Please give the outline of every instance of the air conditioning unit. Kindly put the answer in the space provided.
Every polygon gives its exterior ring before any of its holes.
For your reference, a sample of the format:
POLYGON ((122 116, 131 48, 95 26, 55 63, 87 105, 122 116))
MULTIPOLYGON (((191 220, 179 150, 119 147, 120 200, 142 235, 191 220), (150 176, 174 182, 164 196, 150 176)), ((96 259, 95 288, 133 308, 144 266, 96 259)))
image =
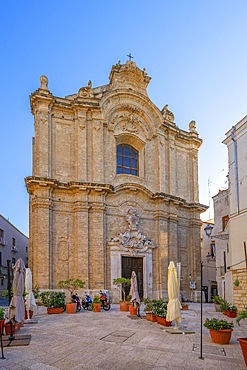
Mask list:
POLYGON ((0 240, 0 245, 6 246, 7 244, 7 240, 5 240, 5 239, 1 237, 0 240))

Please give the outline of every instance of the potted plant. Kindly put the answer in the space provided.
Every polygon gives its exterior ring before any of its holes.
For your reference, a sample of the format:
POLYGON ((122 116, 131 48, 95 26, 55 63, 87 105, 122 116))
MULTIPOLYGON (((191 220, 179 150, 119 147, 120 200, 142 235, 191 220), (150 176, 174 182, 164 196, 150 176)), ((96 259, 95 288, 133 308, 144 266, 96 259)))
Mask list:
POLYGON ((219 344, 229 344, 230 341, 233 328, 233 322, 229 322, 223 319, 219 319, 215 318, 209 319, 207 318, 204 324, 204 326, 210 330, 210 335, 213 342, 219 344))
POLYGON ((235 318, 237 314, 237 307, 233 305, 229 305, 227 312, 227 316, 231 318, 235 318))
POLYGON ((157 318, 157 323, 164 326, 171 326, 172 324, 172 322, 166 320, 167 308, 167 304, 164 300, 160 299, 161 300, 156 300, 154 303, 154 312, 157 318))
POLYGON ((143 303, 144 301, 145 306, 144 310, 146 314, 146 319, 149 321, 153 322, 157 322, 157 320, 156 316, 153 311, 154 307, 154 300, 152 301, 148 298, 143 298, 143 303))
POLYGON ((101 306, 101 304, 100 295, 96 294, 93 299, 93 304, 92 302, 93 307, 93 311, 96 312, 100 312, 101 306))
POLYGON ((5 311, 4 311, 3 307, 0 307, 0 331, 1 335, 3 334, 4 320, 5 315, 5 311))
POLYGON ((131 285, 131 279, 126 278, 122 277, 120 278, 113 279, 113 285, 114 285, 118 286, 121 290, 123 299, 123 301, 120 301, 120 310, 123 311, 129 311, 129 302, 126 302, 126 297, 125 288, 131 285))
MULTIPOLYGON (((2 296, 4 297, 2 298, 9 298, 9 291, 7 290, 3 290, 2 296)), ((10 300, 12 298, 13 294, 13 289, 11 286, 10 291, 10 300)))
POLYGON ((222 302, 223 304, 224 299, 220 297, 217 295, 218 296, 214 296, 212 297, 210 302, 213 303, 214 303, 214 305, 216 312, 221 312, 220 306, 222 302))
MULTIPOLYGON (((244 359, 246 365, 247 367, 247 338, 237 338, 238 342, 239 341, 241 348, 244 359)), ((243 311, 239 312, 237 316, 237 320, 236 320, 238 325, 240 325, 240 321, 243 319, 247 319, 247 309, 246 307, 243 311)))
POLYGON ((130 305, 130 302, 132 297, 133 296, 129 294, 129 295, 126 296, 126 303, 127 301, 130 305))
POLYGON ((77 303, 74 302, 72 298, 73 295, 75 291, 76 290, 85 286, 85 282, 78 278, 69 278, 71 279, 64 280, 59 281, 58 286, 61 289, 67 289, 70 293, 70 301, 66 303, 66 312, 69 313, 76 313, 77 303))
MULTIPOLYGON (((4 323, 5 313, 3 308, 1 306, 0 311, 0 326, 2 330, 2 334, 3 334, 4 330, 6 335, 10 335, 11 333, 10 322, 4 323)), ((20 327, 20 322, 19 325, 12 322, 12 333, 13 335, 16 334, 20 327)), ((8 290, 4 290, 3 292, 3 296, 4 298, 8 298, 9 296, 9 292, 8 290)), ((13 288, 11 288, 10 291, 10 298, 12 298, 13 294, 13 288)), ((25 296, 23 292, 23 297, 25 296)))
POLYGON ((40 294, 41 300, 44 306, 47 307, 47 313, 50 314, 58 314, 62 313, 64 308, 65 302, 65 294, 64 292, 52 291, 45 291, 41 293, 40 294))
POLYGON ((230 306, 230 304, 226 301, 225 300, 220 304, 220 308, 223 314, 226 315, 227 315, 227 312, 230 306))
MULTIPOLYGON (((11 326, 10 322, 6 323, 4 323, 3 328, 4 326, 5 335, 9 335, 7 336, 11 335, 11 329, 10 325, 11 326)), ((12 323, 12 335, 16 334, 18 331, 20 327, 19 328, 18 324, 16 324, 12 323)))
POLYGON ((40 289, 38 284, 34 285, 36 286, 33 286, 32 292, 33 290, 34 297, 36 301, 36 305, 39 306, 43 305, 42 304, 40 294, 40 289))

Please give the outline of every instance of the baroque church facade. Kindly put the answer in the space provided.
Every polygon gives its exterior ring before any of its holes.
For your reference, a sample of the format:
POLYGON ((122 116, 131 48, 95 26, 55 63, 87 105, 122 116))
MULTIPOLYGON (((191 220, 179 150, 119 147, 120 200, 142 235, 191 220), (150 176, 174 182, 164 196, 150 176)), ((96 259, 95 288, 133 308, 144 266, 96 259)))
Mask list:
POLYGON ((167 105, 160 111, 149 98, 146 90, 151 78, 132 61, 122 64, 118 63, 112 67, 107 85, 94 88, 91 81, 77 93, 63 98, 54 96, 49 90, 47 77, 40 76, 41 85, 30 97, 31 108, 34 119, 33 160, 32 176, 25 179, 30 201, 30 231, 29 266, 33 273, 33 283, 39 285, 41 289, 56 289, 58 281, 73 277, 80 278, 85 281, 87 290, 107 289, 111 291, 114 302, 119 299, 119 292, 113 284, 113 279, 121 276, 130 277, 131 271, 135 270, 138 276, 140 293, 143 297, 158 298, 167 296, 167 271, 170 260, 181 264, 181 294, 184 299, 190 299, 189 275, 200 285, 200 214, 207 208, 199 203, 198 186, 198 150, 202 142, 198 135, 195 122, 190 122, 188 132, 180 129, 174 122, 174 116, 167 105))

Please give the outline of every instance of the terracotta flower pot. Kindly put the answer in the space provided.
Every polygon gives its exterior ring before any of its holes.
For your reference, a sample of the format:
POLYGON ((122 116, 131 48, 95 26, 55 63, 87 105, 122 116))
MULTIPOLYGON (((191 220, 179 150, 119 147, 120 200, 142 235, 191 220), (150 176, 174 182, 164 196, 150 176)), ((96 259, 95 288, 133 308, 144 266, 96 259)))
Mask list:
MULTIPOLYGON (((8 324, 4 324, 5 335, 9 335, 11 334, 10 331, 10 323, 6 323, 8 324)), ((17 333, 17 326, 14 324, 12 324, 12 333, 13 335, 17 333)))
POLYGON ((76 313, 77 303, 67 303, 66 306, 66 312, 69 314, 74 314, 76 313))
POLYGON ((130 315, 137 315, 137 307, 133 307, 130 303, 129 308, 130 315))
POLYGON ((182 305, 182 310, 188 310, 188 305, 186 304, 187 305, 182 305))
POLYGON ((1 319, 0 322, 0 333, 3 334, 4 324, 4 319, 1 319))
POLYGON ((157 322, 157 318, 155 314, 151 313, 146 313, 146 319, 149 321, 153 322, 157 322))
MULTIPOLYGON (((29 318, 31 319, 33 316, 33 311, 31 310, 29 310, 29 318)), ((28 318, 28 316, 26 308, 25 309, 25 320, 29 319, 28 318)))
POLYGON ((213 342, 219 344, 229 344, 231 338, 232 330, 233 329, 229 329, 215 330, 210 329, 210 335, 213 342))
POLYGON ((237 314, 237 311, 227 311, 227 316, 231 318, 235 318, 237 314))
POLYGON ((242 352, 246 366, 247 366, 247 338, 237 338, 238 342, 239 341, 242 351, 242 352))
POLYGON ((166 318, 158 316, 157 317, 157 323, 164 326, 171 326, 172 324, 172 322, 171 321, 167 321, 166 318))
POLYGON ((101 310, 101 303, 93 303, 93 311, 96 312, 100 312, 101 310))
POLYGON ((123 301, 121 302, 120 303, 120 311, 129 311, 129 302, 123 301))
POLYGON ((59 314, 63 313, 63 309, 62 307, 58 308, 48 308, 47 306, 47 314, 59 314))

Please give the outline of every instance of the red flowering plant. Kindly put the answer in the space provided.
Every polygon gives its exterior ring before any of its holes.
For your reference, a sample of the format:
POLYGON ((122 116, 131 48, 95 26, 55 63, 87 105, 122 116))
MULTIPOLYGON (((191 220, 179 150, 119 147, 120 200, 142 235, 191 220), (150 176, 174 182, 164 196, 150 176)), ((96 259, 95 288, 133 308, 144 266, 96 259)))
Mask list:
POLYGON ((204 325, 207 329, 216 330, 216 331, 219 330, 230 329, 232 330, 234 326, 233 323, 223 319, 219 319, 215 318, 209 319, 207 318, 204 324, 204 325))

